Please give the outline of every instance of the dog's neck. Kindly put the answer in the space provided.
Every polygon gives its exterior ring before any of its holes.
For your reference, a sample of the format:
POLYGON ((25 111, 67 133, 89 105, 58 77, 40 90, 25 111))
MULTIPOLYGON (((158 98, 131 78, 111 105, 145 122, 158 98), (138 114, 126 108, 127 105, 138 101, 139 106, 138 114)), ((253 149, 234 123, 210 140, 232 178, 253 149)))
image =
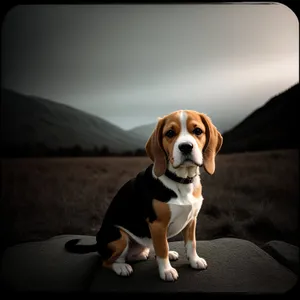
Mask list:
MULTIPOLYGON (((176 169, 168 162, 167 170, 163 176, 169 180, 171 180, 175 183, 183 184, 184 185, 198 182, 199 179, 200 181, 200 168, 197 166, 189 166, 177 168, 176 169), (198 178, 196 181, 194 180, 198 178)), ((153 167, 152 172, 154 178, 158 178, 157 177, 154 172, 154 168, 153 167)), ((162 179, 161 177, 158 179, 162 179)))
POLYGON ((173 167, 169 161, 167 167, 168 171, 174 174, 178 177, 183 178, 193 178, 200 175, 200 168, 197 166, 191 166, 176 168, 177 169, 173 168, 173 167))
POLYGON ((168 178, 178 183, 185 184, 189 184, 193 182, 194 178, 195 177, 189 177, 183 178, 178 176, 174 173, 171 172, 167 169, 164 175, 168 178))

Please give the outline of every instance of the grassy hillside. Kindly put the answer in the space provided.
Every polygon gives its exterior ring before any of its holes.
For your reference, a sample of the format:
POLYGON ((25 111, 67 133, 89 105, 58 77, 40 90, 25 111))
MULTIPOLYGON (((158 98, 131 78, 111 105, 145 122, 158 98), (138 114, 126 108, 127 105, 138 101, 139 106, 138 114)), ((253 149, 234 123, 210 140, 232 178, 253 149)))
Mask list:
POLYGON ((67 147, 72 147, 78 144, 81 148, 88 149, 93 149, 94 145, 99 148, 106 146, 111 150, 115 152, 122 152, 139 148, 144 148, 144 141, 134 134, 126 131, 98 117, 68 106, 45 99, 31 96, 22 95, 9 90, 3 89, 1 96, 2 103, 1 108, 2 113, 1 118, 1 142, 7 147, 13 146, 19 147, 25 144, 33 146, 39 143, 43 144, 50 148, 67 147))
MULTIPOLYGON (((128 157, 103 158, 80 158, 24 159, 2 160, 2 190, 0 208, 0 240, 6 245, 24 241, 42 239, 59 234, 84 234, 95 235, 100 227, 105 212, 112 198, 120 187, 128 180, 149 164, 150 160, 145 157, 128 157)), ((197 236, 199 240, 228 236, 248 239, 259 245, 273 239, 283 240, 294 244, 298 244, 299 181, 298 152, 293 150, 232 154, 217 155, 216 172, 212 177, 202 171, 202 178, 204 202, 198 219, 197 236)), ((173 239, 183 239, 179 235, 173 239)))

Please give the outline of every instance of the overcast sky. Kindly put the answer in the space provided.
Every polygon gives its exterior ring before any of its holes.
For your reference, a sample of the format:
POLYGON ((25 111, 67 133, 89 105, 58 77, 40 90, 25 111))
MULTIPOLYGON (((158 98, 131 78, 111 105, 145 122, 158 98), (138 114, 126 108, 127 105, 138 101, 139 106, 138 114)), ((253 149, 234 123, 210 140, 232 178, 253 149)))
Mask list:
POLYGON ((2 86, 24 93, 43 97, 75 107, 104 118, 125 129, 148 123, 156 122, 158 117, 178 109, 192 109, 207 113, 223 130, 241 120, 253 110, 262 105, 271 97, 295 84, 299 81, 299 26, 297 17, 289 8, 281 4, 265 5, 250 5, 238 3, 214 5, 204 4, 161 5, 35 5, 17 6, 8 13, 2 27, 1 71, 2 86))

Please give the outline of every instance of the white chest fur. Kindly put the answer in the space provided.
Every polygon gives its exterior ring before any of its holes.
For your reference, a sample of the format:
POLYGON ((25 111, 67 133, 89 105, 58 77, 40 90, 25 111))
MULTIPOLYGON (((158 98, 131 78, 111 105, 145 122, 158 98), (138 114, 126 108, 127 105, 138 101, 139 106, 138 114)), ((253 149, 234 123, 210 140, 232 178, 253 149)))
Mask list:
POLYGON ((169 224, 168 232, 167 236, 170 238, 176 235, 183 230, 190 221, 197 216, 199 212, 202 205, 203 199, 202 195, 200 198, 195 198, 192 193, 189 193, 180 197, 178 194, 178 198, 171 199, 168 203, 171 213, 171 218, 169 224))
POLYGON ((193 194, 194 190, 200 186, 200 177, 196 177, 192 184, 183 184, 177 183, 171 180, 165 176, 161 176, 160 179, 164 185, 173 190, 177 196, 177 197, 171 199, 168 203, 171 213, 171 218, 169 224, 167 236, 170 238, 176 235, 183 230, 186 225, 194 218, 198 215, 202 205, 203 199, 202 195, 196 198, 193 194))

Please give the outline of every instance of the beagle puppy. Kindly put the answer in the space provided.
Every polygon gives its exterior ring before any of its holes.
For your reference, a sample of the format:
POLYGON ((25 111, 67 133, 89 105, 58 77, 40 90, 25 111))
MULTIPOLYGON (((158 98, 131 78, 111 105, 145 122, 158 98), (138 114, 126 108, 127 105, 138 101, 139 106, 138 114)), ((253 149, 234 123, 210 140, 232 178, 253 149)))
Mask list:
POLYGON ((205 171, 211 175, 215 172, 215 158, 223 143, 223 138, 208 116, 202 113, 190 110, 182 110, 174 112, 159 119, 157 125, 145 146, 147 154, 153 163, 122 186, 113 199, 107 211, 100 229, 96 237, 96 245, 80 245, 78 239, 69 240, 65 245, 66 251, 78 253, 98 252, 102 258, 102 266, 112 270, 119 275, 128 277, 133 271, 129 261, 147 260, 150 249, 154 249, 160 278, 166 281, 175 281, 179 277, 176 269, 172 267, 170 261, 178 259, 178 253, 169 250, 168 239, 182 232, 183 234, 187 258, 191 267, 195 269, 207 269, 207 263, 204 258, 199 257, 196 250, 196 228, 197 216, 203 203, 202 186, 200 180, 200 167, 203 166, 205 171))

